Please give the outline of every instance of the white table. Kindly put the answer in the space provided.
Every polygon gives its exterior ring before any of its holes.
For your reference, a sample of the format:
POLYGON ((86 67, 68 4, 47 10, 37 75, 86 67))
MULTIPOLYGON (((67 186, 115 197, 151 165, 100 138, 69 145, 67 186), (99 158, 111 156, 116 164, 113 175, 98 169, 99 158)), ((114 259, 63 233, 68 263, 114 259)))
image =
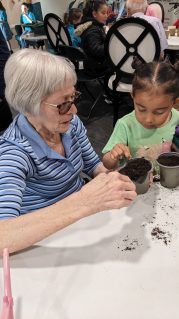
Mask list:
POLYGON ((169 36, 168 40, 167 38, 168 45, 168 49, 173 50, 178 50, 179 52, 179 37, 175 36, 169 36))
MULTIPOLYGON (((129 208, 105 212, 86 218, 46 239, 27 251, 11 256, 11 274, 15 313, 15 319, 157 319, 179 319, 179 313, 179 187, 174 190, 165 189, 158 184, 154 184, 147 194, 138 196, 137 200, 129 208), (156 238, 154 229, 158 227, 165 234, 159 234, 160 239, 156 238)), ((0 276, 0 287, 2 287, 2 276, 0 276)), ((2 298, 2 291, 0 291, 0 298, 2 298)))
POLYGON ((48 43, 47 36, 45 35, 34 35, 34 34, 32 35, 29 33, 22 35, 21 38, 27 41, 36 41, 34 42, 40 41, 44 41, 45 47, 47 51, 48 49, 48 43))

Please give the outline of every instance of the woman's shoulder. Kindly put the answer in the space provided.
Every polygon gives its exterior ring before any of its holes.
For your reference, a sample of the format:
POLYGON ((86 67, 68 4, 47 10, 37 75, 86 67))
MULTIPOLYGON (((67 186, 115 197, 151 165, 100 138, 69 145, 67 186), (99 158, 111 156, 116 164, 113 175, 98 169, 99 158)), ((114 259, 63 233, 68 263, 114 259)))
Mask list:
POLYGON ((30 145, 27 138, 26 137, 22 132, 19 126, 19 122, 22 121, 22 115, 17 115, 14 119, 13 121, 5 131, 1 137, 0 135, 1 152, 3 147, 4 149, 4 150, 12 152, 18 151, 18 153, 20 153, 24 154, 24 158, 25 156, 29 161, 29 155, 30 145))
POLYGON ((80 131, 85 131, 86 133, 86 130, 82 122, 79 117, 75 114, 74 114, 72 119, 71 122, 71 131, 76 135, 80 134, 82 132, 80 131))

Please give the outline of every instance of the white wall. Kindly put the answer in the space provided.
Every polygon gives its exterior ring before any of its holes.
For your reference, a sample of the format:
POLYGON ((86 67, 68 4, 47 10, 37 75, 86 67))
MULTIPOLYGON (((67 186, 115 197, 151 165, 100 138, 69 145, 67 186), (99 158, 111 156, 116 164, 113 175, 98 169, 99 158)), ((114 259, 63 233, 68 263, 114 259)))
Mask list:
POLYGON ((9 0, 2 0, 3 5, 5 8, 7 13, 8 21, 10 25, 14 24, 18 24, 20 21, 20 16, 21 12, 20 7, 21 2, 20 2, 17 0, 16 0, 14 4, 9 0))
MULTIPOLYGON (((39 2, 41 3, 42 11, 44 17, 47 13, 55 13, 58 15, 62 18, 67 9, 69 4, 72 0, 40 0, 42 1, 36 0, 32 0, 32 3, 39 2)), ((16 2, 13 4, 11 0, 2 0, 2 2, 7 11, 8 21, 10 25, 18 24, 20 19, 21 10, 20 9, 21 3, 25 1, 21 0, 22 1, 17 0, 13 1, 16 2)))
POLYGON ((61 17, 63 20, 63 16, 66 11, 71 0, 40 0, 42 9, 43 17, 48 13, 54 13, 61 17))

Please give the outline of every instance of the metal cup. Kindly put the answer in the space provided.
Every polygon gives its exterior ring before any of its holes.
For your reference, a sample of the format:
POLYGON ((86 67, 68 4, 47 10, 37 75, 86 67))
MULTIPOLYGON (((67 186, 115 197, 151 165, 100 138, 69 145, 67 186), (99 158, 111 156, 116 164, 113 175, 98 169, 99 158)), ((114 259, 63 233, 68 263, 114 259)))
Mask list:
POLYGON ((175 36, 176 30, 176 26, 169 26, 168 28, 170 35, 171 36, 175 36))
POLYGON ((179 164, 174 166, 169 166, 165 164, 165 166, 162 162, 162 159, 169 158, 174 158, 178 159, 178 164, 179 162, 179 153, 175 152, 167 152, 169 153, 164 153, 160 154, 158 158, 157 157, 157 162, 159 166, 160 170, 160 181, 161 185, 167 188, 174 188, 178 186, 179 184, 179 164))

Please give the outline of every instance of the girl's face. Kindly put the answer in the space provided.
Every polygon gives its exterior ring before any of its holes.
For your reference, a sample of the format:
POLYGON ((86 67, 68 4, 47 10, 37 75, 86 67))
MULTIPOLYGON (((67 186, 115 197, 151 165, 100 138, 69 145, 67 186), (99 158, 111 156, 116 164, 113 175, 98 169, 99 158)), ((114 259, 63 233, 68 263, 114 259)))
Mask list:
POLYGON ((108 6, 104 4, 105 5, 101 5, 97 11, 93 11, 93 15, 94 19, 103 24, 105 24, 108 17, 108 6))
POLYGON ((158 128, 161 127, 170 120, 171 112, 171 110, 174 104, 174 100, 173 100, 172 96, 164 94, 163 94, 162 90, 158 90, 152 89, 152 90, 145 92, 141 92, 137 91, 134 96, 133 99, 134 99, 135 113, 137 119, 139 123, 148 129, 158 128))

